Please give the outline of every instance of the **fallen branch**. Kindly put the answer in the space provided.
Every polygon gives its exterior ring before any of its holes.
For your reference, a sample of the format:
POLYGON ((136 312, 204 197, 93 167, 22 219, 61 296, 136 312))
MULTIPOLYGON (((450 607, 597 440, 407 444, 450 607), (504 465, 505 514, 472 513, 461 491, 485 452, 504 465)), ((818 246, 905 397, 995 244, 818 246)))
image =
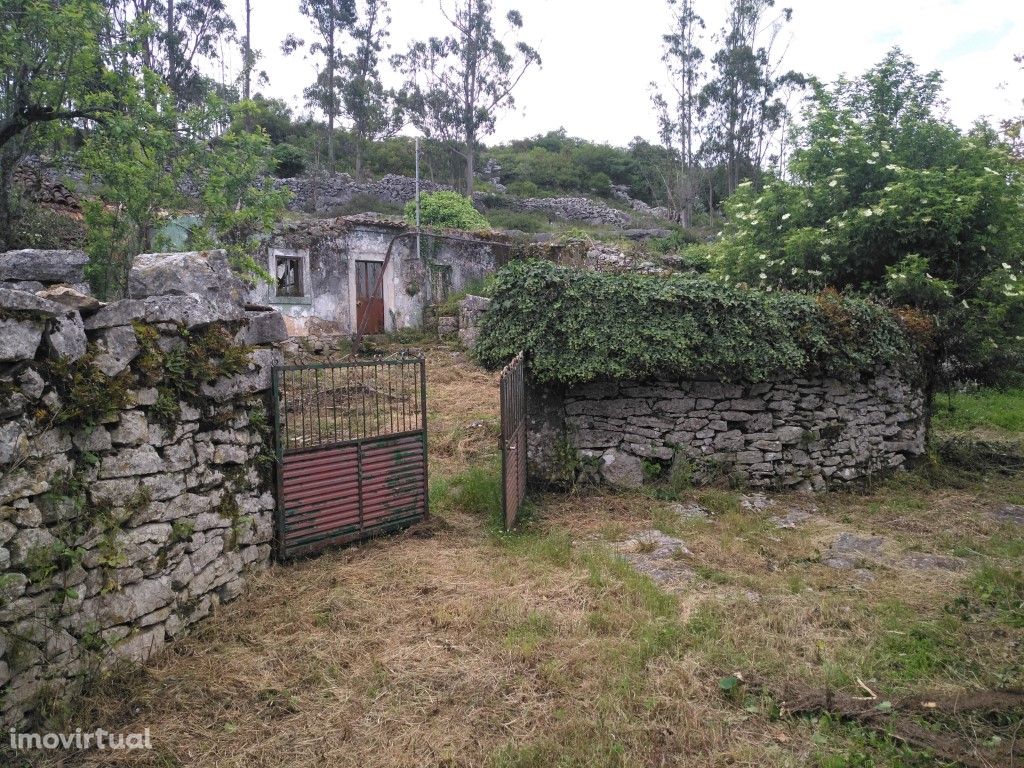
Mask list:
MULTIPOLYGON (((917 694, 892 701, 882 698, 857 697, 828 690, 816 690, 801 684, 789 682, 778 688, 748 675, 743 678, 744 684, 750 692, 769 694, 777 701, 782 712, 791 715, 829 714, 888 735, 915 748, 926 750, 939 759, 975 768, 1013 767, 1021 765, 1019 759, 1013 752, 1012 743, 1004 747, 994 746, 982 755, 978 754, 975 745, 966 739, 930 730, 908 719, 912 715, 940 715, 956 716, 970 712, 985 713, 1005 713, 1024 708, 1024 690, 981 691, 959 694, 935 693, 917 694), (886 707, 880 708, 880 703, 888 703, 886 707)), ((877 697, 865 684, 860 686, 877 697)))

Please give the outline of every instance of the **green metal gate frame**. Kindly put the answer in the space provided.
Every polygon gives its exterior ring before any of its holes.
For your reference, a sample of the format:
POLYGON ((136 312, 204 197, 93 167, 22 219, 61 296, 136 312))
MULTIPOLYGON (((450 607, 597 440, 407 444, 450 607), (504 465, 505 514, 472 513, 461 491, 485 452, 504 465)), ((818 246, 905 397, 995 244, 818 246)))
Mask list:
POLYGON ((428 485, 426 372, 423 356, 365 361, 277 366, 271 371, 276 459, 276 514, 275 553, 278 560, 288 560, 405 527, 428 516, 428 485))

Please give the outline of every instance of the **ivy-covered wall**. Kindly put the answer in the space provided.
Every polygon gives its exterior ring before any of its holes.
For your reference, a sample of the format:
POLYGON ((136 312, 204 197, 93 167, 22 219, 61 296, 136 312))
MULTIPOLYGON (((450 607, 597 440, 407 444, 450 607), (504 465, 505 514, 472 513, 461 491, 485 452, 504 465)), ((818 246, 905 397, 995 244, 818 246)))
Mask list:
POLYGON ((492 298, 475 351, 485 365, 498 369, 521 350, 527 350, 531 378, 545 384, 573 385, 598 380, 642 380, 652 377, 756 383, 790 377, 849 377, 874 373, 879 367, 892 368, 911 379, 924 376, 925 352, 932 326, 928 316, 895 312, 866 300, 843 297, 831 291, 816 295, 777 293, 730 286, 680 274, 656 275, 605 272, 561 266, 543 260, 511 263, 497 274, 491 294, 492 298))
POLYGON ((672 477, 698 483, 726 479, 755 486, 819 490, 903 466, 924 451, 927 422, 925 414, 931 320, 920 314, 895 312, 877 304, 828 292, 817 295, 768 293, 685 276, 594 271, 534 261, 513 263, 498 273, 475 352, 484 363, 497 369, 522 349, 528 354, 530 475, 535 482, 560 484, 589 480, 634 487, 672 477))
POLYGON ((0 488, 0 722, 13 726, 120 657, 142 661, 242 590, 248 573, 269 563, 272 532, 271 453, 267 408, 271 366, 280 363, 280 353, 266 345, 285 337, 283 322, 275 313, 245 311, 236 287, 218 271, 218 253, 152 257, 132 273, 133 298, 103 306, 79 292, 57 292, 64 304, 23 290, 0 289, 0 488))

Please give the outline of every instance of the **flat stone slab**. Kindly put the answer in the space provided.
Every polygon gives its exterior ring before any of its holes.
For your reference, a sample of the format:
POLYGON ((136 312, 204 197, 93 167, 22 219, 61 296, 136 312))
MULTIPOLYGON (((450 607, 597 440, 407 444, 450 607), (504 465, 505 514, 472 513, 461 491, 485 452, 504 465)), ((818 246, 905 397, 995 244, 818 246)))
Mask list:
POLYGON ((909 553, 902 556, 896 563, 901 567, 913 570, 943 570, 956 571, 963 570, 966 566, 965 561, 957 557, 925 553, 909 553))
POLYGON ((616 545, 617 552, 638 572, 647 576, 662 586, 679 587, 694 576, 693 571, 682 563, 679 557, 692 554, 681 540, 667 535, 655 529, 651 529, 637 533, 631 538, 616 545))
POLYGON ((744 509, 749 511, 760 512, 771 508, 775 506, 776 502, 764 494, 758 493, 743 496, 740 501, 740 506, 744 509))
POLYGON ((808 512, 800 510, 790 510, 786 515, 772 517, 771 520, 779 529, 794 529, 798 527, 803 523, 813 518, 812 514, 808 512))
POLYGON ((960 558, 939 554, 916 552, 906 552, 897 556, 891 556, 884 552, 885 539, 877 536, 863 536, 849 532, 843 532, 838 535, 822 560, 823 564, 834 569, 851 571, 861 579, 860 572, 868 571, 862 565, 880 565, 901 569, 919 571, 936 570, 959 571, 966 567, 965 561, 960 558))
POLYGON ((832 551, 837 554, 844 555, 855 555, 871 557, 877 557, 881 555, 881 550, 885 540, 881 537, 866 537, 844 531, 838 535, 832 546, 832 551))
POLYGON ((991 513, 994 518, 999 521, 1024 526, 1024 505, 1019 505, 1009 504, 999 509, 995 510, 991 513))
POLYGON ((707 519, 712 516, 712 512, 704 507, 696 503, 677 503, 669 505, 669 509, 672 513, 685 520, 702 519, 707 519))

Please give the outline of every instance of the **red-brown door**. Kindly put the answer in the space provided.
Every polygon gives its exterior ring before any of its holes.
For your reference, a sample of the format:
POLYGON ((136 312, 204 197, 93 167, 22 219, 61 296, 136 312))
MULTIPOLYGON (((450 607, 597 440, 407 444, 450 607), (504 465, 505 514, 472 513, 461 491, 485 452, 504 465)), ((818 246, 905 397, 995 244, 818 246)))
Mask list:
POLYGON ((381 279, 381 273, 382 263, 371 261, 356 261, 357 319, 358 327, 364 335, 380 334, 384 332, 384 314, 383 283, 381 279))

